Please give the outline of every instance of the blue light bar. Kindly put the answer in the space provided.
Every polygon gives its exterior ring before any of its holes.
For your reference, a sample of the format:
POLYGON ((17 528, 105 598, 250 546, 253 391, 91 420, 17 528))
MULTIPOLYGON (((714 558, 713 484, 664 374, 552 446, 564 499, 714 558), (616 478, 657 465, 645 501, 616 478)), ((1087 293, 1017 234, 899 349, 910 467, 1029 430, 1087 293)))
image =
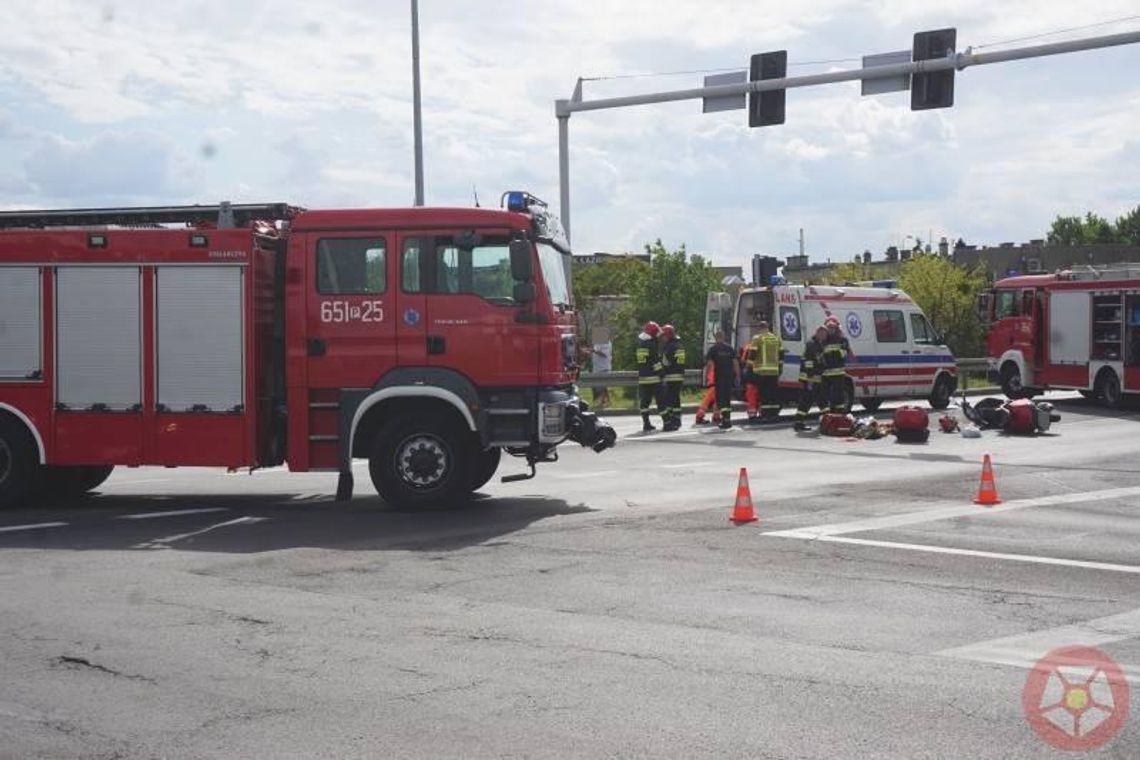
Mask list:
POLYGON ((770 278, 770 286, 782 286, 786 284, 786 281, 784 277, 779 275, 772 275, 770 278))
POLYGON ((507 210, 517 212, 524 212, 527 210, 526 193, 521 191, 510 191, 505 194, 505 205, 507 210))
POLYGON ((543 201, 525 191, 509 191, 504 193, 501 199, 501 206, 505 208, 509 211, 518 212, 528 212, 532 206, 538 206, 546 208, 547 204, 543 201))

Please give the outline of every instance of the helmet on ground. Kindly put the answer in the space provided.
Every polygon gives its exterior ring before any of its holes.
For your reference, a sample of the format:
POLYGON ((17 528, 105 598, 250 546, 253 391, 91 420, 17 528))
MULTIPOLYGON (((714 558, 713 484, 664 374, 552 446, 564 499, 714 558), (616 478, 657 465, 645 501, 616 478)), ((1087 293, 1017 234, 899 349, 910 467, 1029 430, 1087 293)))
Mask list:
POLYGON ((663 336, 667 339, 672 339, 677 337, 676 329, 673 325, 667 323, 661 327, 661 332, 663 336))
POLYGON ((649 321, 644 324, 643 331, 651 337, 657 337, 660 331, 659 325, 654 321, 649 321))

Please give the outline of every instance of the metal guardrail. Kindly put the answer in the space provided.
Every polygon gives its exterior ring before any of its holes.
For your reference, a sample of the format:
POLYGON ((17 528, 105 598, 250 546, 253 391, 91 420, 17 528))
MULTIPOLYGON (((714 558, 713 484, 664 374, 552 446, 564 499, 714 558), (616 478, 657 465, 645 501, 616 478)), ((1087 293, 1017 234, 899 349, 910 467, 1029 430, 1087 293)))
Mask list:
MULTIPOLYGON (((593 388, 606 388, 633 387, 637 385, 637 371, 618 371, 605 373, 581 373, 578 382, 578 386, 593 388)), ((966 388, 966 379, 970 373, 983 373, 987 371, 988 365, 988 360, 984 358, 963 358, 957 360, 961 390, 966 388)), ((696 369, 688 369, 685 373, 685 387, 704 387, 704 370, 696 369)))

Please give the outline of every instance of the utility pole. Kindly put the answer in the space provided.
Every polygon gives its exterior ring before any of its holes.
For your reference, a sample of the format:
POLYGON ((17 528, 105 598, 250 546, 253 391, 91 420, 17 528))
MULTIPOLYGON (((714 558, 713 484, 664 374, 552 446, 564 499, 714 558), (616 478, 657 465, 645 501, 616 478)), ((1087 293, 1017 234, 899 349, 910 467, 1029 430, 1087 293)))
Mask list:
POLYGON ((413 112, 414 126, 415 206, 424 206, 424 199, 423 152, 420 78, 419 43, 418 0, 411 0, 412 50, 413 74, 413 112))

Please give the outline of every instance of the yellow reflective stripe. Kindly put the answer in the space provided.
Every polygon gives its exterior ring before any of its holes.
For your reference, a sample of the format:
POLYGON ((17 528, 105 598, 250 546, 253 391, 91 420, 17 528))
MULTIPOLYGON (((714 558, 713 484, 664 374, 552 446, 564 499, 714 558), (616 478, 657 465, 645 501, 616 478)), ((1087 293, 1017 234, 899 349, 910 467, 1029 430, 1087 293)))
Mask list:
POLYGON ((686 352, 682 349, 675 352, 674 357, 675 362, 683 365, 686 361, 686 352))

